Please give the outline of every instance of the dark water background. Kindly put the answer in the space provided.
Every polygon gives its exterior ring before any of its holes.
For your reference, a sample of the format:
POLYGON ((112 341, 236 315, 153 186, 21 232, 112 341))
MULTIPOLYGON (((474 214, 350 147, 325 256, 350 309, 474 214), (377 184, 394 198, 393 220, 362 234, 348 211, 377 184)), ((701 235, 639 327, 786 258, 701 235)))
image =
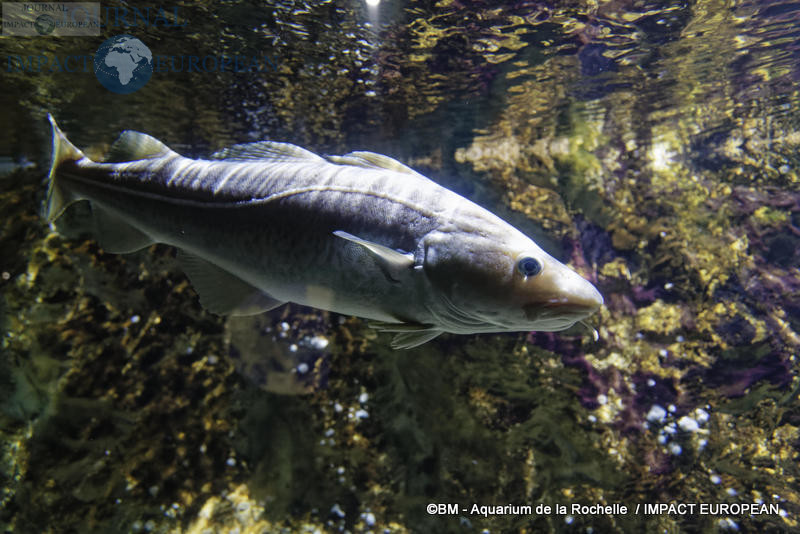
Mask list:
POLYGON ((800 318, 800 96, 800 3, 701 0, 696 2, 405 2, 371 8, 360 2, 178 2, 162 7, 179 12, 178 26, 104 27, 99 37, 0 37, 0 214, 0 325, 0 526, 9 532, 350 532, 787 532, 800 528, 798 365, 800 318), (394 352, 360 320, 289 306, 262 319, 267 339, 230 341, 246 330, 203 311, 168 246, 121 257, 105 253, 78 224, 54 233, 39 216, 49 155, 48 111, 77 146, 99 156, 124 128, 147 132, 188 156, 201 156, 231 144, 266 139, 292 142, 323 154, 367 150, 388 154, 505 217, 595 283, 606 299, 606 307, 588 322, 600 332, 596 342, 589 333, 446 336, 410 352, 394 352), (271 64, 262 72, 156 72, 144 88, 127 96, 111 93, 89 72, 16 72, 9 56, 94 54, 103 41, 124 32, 142 40, 155 55, 267 55, 271 64), (472 505, 565 505, 626 504, 629 513, 473 514, 472 505), (636 514, 637 503, 776 504, 760 516, 732 512, 636 514), (306 384, 285 382, 298 355, 314 370, 306 384), (455 515, 429 515, 428 503, 454 503, 464 510, 455 515), (268 366, 242 353, 268 353, 268 366))

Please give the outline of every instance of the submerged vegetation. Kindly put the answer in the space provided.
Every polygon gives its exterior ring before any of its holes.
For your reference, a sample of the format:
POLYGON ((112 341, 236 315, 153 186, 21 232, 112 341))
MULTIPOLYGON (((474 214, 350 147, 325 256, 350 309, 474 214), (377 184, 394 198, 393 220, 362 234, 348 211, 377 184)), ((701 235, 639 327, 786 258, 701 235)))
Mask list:
MULTIPOLYGON (((796 45, 789 36, 798 10, 793 4, 704 1, 633 6, 616 2, 514 3, 453 2, 345 10, 328 2, 267 4, 239 2, 212 9, 209 1, 182 8, 186 29, 142 28, 135 34, 148 45, 201 54, 261 52, 275 58, 276 70, 243 76, 230 73, 154 75, 145 88, 124 98, 105 91, 90 75, 4 73, 4 125, 0 148, 39 163, 0 175, 0 323, 0 526, 15 532, 153 532, 372 531, 626 531, 784 531, 798 528, 800 459, 798 351, 800 344, 800 125, 796 45), (596 342, 587 330, 512 335, 448 336, 407 352, 391 351, 387 334, 375 334, 361 321, 292 306, 276 310, 258 324, 264 339, 247 338, 244 326, 204 312, 167 246, 123 257, 107 254, 82 230, 80 208, 57 234, 39 218, 48 145, 44 115, 53 112, 78 145, 102 153, 111 134, 127 128, 146 131, 192 157, 238 142, 271 138, 334 154, 361 148, 392 155, 506 218, 597 285, 607 304, 589 323, 600 332, 596 342), (426 504, 627 504, 656 502, 776 504, 779 514, 428 515, 426 504), (269 350, 264 365, 251 355, 269 350)), ((34 44, 44 53, 91 52, 115 31, 104 36, 66 39, 0 39, 4 55, 22 53, 34 44)))

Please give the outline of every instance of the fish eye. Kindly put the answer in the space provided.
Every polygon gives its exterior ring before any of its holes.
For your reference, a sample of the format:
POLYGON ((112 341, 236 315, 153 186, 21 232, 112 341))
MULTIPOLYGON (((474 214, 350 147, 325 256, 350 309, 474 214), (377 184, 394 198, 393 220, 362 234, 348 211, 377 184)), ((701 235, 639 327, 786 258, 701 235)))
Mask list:
POLYGON ((527 277, 536 276, 542 271, 542 267, 541 263, 534 258, 530 257, 525 257, 519 261, 517 266, 519 271, 523 276, 527 277))

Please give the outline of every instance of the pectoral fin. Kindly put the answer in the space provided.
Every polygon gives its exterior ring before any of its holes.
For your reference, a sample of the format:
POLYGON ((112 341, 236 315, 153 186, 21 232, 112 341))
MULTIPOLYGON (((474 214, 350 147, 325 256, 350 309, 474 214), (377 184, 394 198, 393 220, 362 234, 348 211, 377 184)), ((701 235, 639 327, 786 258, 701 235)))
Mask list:
POLYGON ((433 339, 441 334, 441 330, 433 329, 415 332, 408 332, 397 334, 393 339, 390 345, 395 349, 408 349, 416 347, 425 343, 433 339))
POLYGON ((181 265, 199 296, 201 305, 206 309, 218 315, 234 315, 241 316, 258 314, 272 309, 286 303, 274 298, 227 271, 203 259, 180 250, 179 259, 181 265))
POLYGON ((402 277, 414 266, 414 255, 410 253, 404 253, 376 243, 359 238, 343 231, 334 231, 334 235, 361 246, 365 248, 374 258, 389 280, 393 282, 399 282, 402 277))
POLYGON ((380 332, 398 332, 402 333, 411 332, 417 332, 425 330, 429 330, 433 328, 433 325, 408 322, 395 322, 369 321, 368 326, 380 332))
POLYGON ((443 332, 432 325, 427 324, 405 323, 370 322, 369 326, 381 332, 397 332, 391 343, 391 347, 395 349, 409 349, 423 344, 435 338, 443 332))

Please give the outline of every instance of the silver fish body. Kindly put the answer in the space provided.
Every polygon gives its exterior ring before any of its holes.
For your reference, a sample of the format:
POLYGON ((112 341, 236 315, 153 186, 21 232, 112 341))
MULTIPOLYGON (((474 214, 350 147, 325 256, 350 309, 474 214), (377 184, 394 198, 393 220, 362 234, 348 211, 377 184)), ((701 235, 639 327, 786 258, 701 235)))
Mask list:
POLYGON ((529 330, 562 330, 597 310, 603 299, 591 284, 553 258, 523 234, 497 216, 388 157, 363 151, 324 158, 291 144, 265 142, 233 146, 203 161, 182 157, 148 135, 126 131, 112 147, 106 163, 94 162, 69 143, 52 118, 53 154, 47 210, 48 221, 57 218, 72 201, 90 200, 100 243, 111 252, 130 252, 158 242, 176 246, 183 266, 206 308, 219 314, 253 314, 290 302, 370 319, 378 329, 397 333, 392 346, 405 349, 424 343, 445 331, 458 334, 529 330))

